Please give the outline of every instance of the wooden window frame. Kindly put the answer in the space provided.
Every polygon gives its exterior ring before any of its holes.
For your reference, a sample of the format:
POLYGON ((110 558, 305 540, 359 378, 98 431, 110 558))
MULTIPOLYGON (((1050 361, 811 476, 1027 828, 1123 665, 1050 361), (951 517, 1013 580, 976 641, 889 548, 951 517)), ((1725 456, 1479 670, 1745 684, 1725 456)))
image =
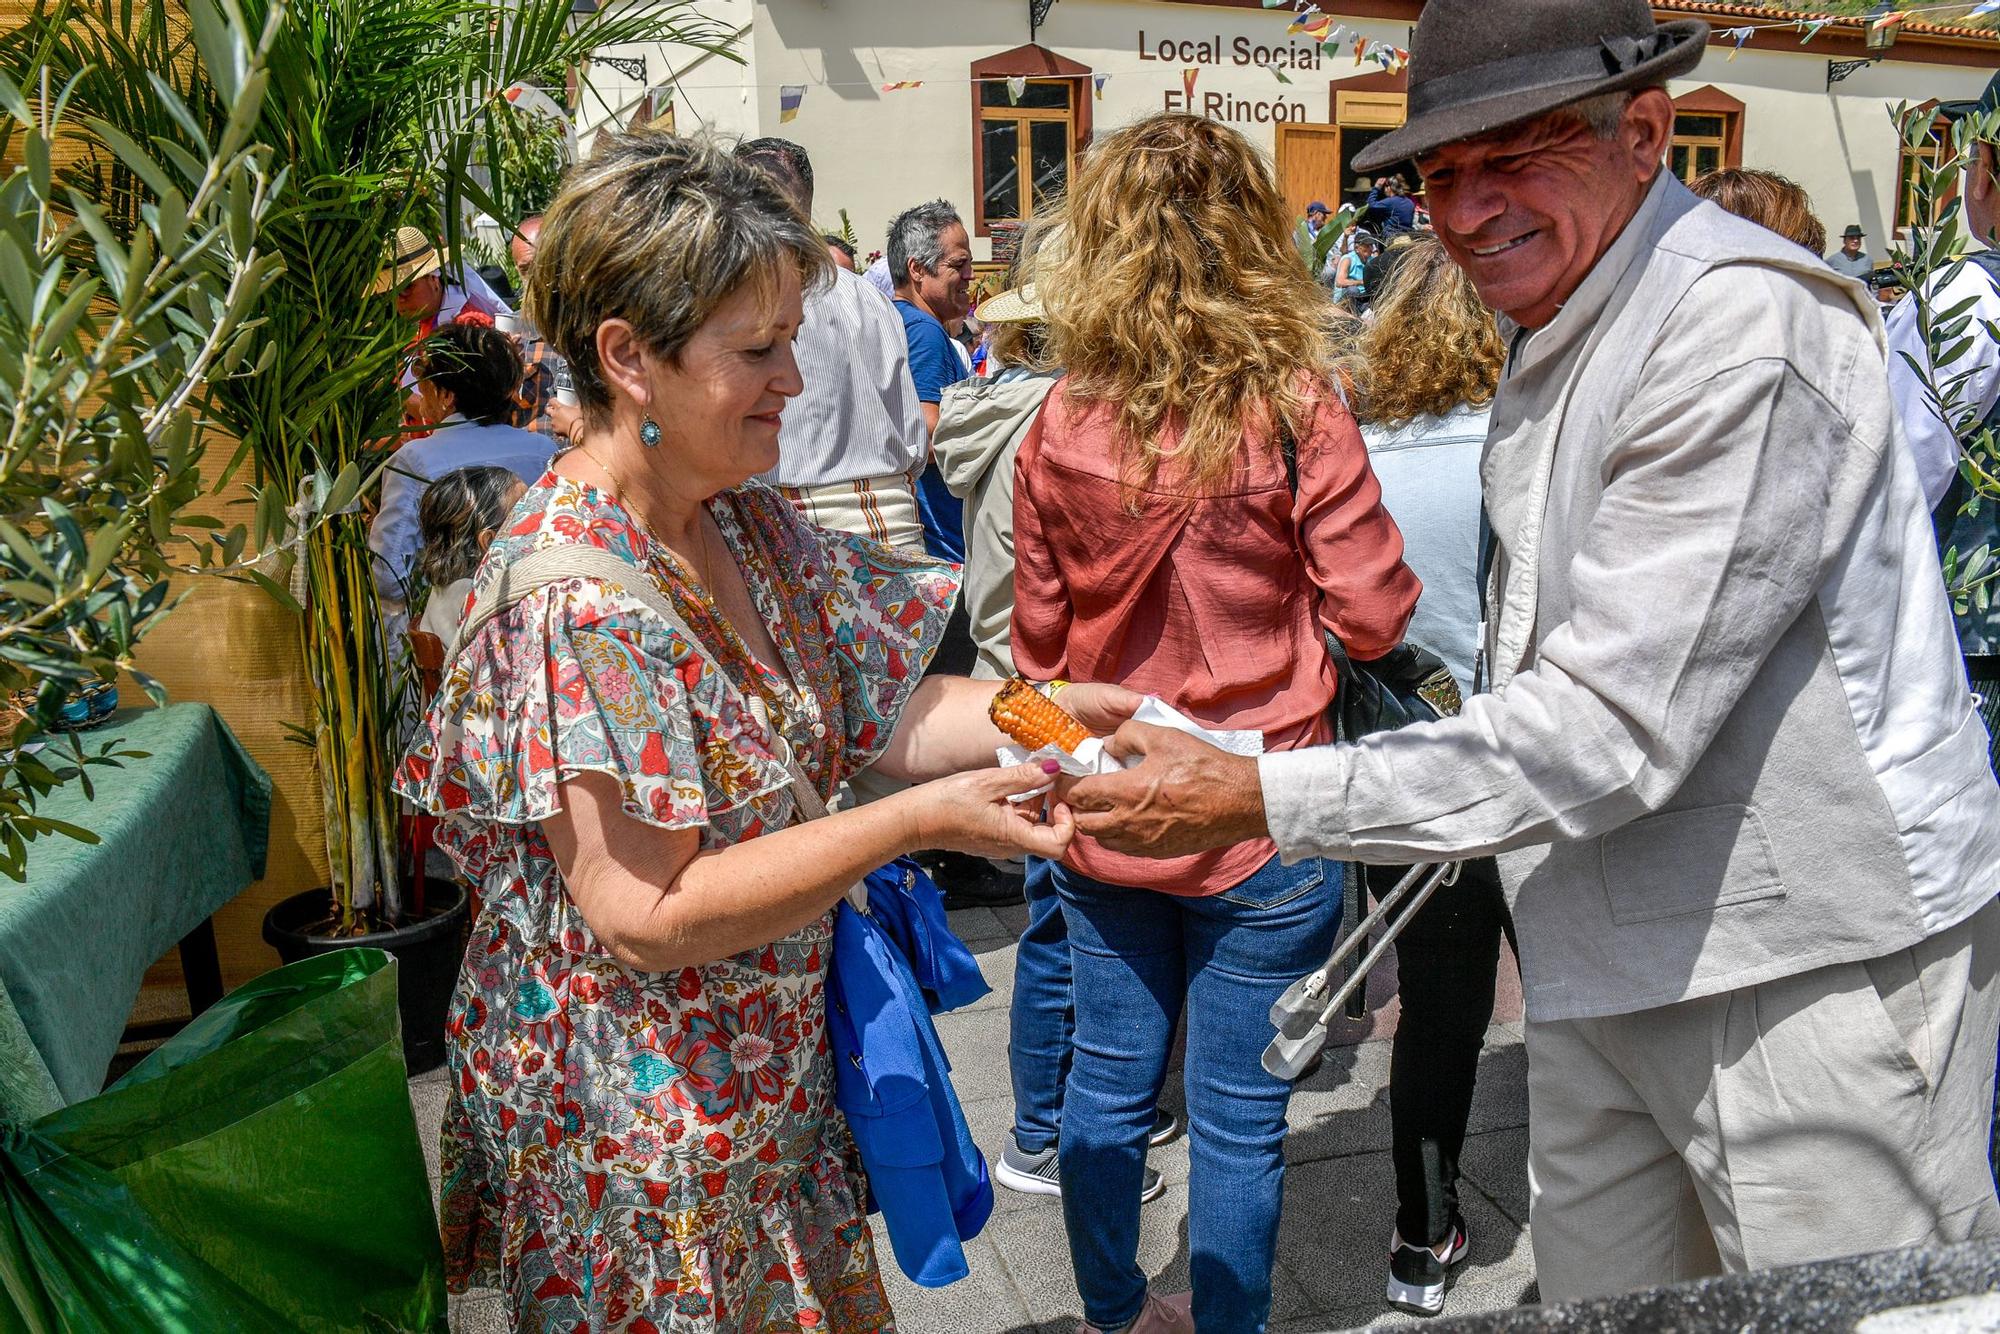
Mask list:
MULTIPOLYGON (((1911 148, 1898 138, 1895 194, 1892 200, 1890 216, 1892 239, 1906 240, 1911 220, 1905 220, 1905 202, 1911 192, 1908 175, 1912 159, 1926 159, 1934 163, 1945 151, 1951 140, 1950 122, 1934 114, 1939 99, 1931 99, 1916 106, 1915 110, 1933 112, 1932 141, 1927 147, 1911 148)), ((1947 182, 1943 193, 1934 203, 1940 212, 1957 197, 1961 182, 1955 178, 1947 182)))
MULTIPOLYGON (((1672 99, 1676 116, 1689 115, 1721 117, 1724 129, 1719 142, 1722 169, 1741 168, 1743 160, 1743 134, 1745 103, 1712 85, 1704 85, 1672 99)), ((1671 148, 1682 141, 1677 135, 1670 138, 1669 165, 1671 161, 1671 148)), ((1712 139, 1702 143, 1716 143, 1712 139)))
MULTIPOLYGON (((1012 120, 1021 126, 1020 132, 1025 140, 1027 123, 1038 120, 1071 122, 1069 151, 1071 167, 1092 138, 1095 91, 1091 68, 1034 43, 971 62, 972 204, 972 234, 988 238, 993 233, 985 209, 984 123, 988 120, 1012 120), (1072 106, 1068 112, 1045 108, 986 108, 981 101, 984 82, 1019 76, 1035 82, 1070 81, 1072 106)), ((998 219, 1005 224, 1015 219, 998 219)))

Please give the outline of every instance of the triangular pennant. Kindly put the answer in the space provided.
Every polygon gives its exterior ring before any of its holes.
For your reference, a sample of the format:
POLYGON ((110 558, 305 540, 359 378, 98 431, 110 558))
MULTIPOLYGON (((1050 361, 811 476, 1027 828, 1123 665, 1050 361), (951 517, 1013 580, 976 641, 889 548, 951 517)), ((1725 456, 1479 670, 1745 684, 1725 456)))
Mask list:
POLYGON ((1906 16, 1903 11, 1894 11, 1880 17, 1870 24, 1869 31, 1871 36, 1893 35, 1901 26, 1906 16))
POLYGON ((1105 86, 1111 76, 1101 73, 1093 75, 1094 96, 1096 100, 1102 100, 1105 86))
POLYGON ((1334 23, 1329 15, 1315 13, 1295 20, 1287 29, 1287 35, 1303 35, 1311 40, 1322 41, 1334 23))
POLYGON ((882 84, 880 90, 884 93, 922 87, 922 81, 908 80, 882 84))
POLYGON ((1196 67, 1186 67, 1183 71, 1184 95, 1188 105, 1192 105, 1192 96, 1200 70, 1196 67))
POLYGON ((799 111, 806 89, 805 85, 780 85, 780 123, 787 123, 795 119, 799 111))
MULTIPOLYGON (((1800 20, 1796 26, 1805 34, 1801 39, 1801 45, 1809 43, 1826 26, 1830 23, 1831 19, 1813 19, 1809 20, 1800 20)), ((2000 4, 2000 0, 1995 1, 2000 4)))
POLYGON ((1732 50, 1726 58, 1726 62, 1734 59, 1743 46, 1754 34, 1756 28, 1749 26, 1739 26, 1725 31, 1721 35, 1732 40, 1733 44, 1732 50))
MULTIPOLYGON (((1290 85, 1293 81, 1285 72, 1282 66, 1273 61, 1264 65, 1275 77, 1280 84, 1290 85)), ((1999 4, 2000 0, 1996 0, 1999 4)))
POLYGON ((1006 86, 1009 98, 1011 104, 1018 104, 1026 89, 1028 81, 1025 76, 1011 76, 1006 79, 1006 86))

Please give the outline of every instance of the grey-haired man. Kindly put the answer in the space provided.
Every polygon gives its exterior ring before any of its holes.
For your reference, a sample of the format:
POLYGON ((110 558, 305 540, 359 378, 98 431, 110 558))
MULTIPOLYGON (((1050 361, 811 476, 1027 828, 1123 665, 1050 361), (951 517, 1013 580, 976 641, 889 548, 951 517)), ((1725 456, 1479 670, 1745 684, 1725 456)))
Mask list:
POLYGON ((1429 0, 1412 43, 1409 125, 1363 150, 1359 170, 1416 158, 1438 235, 1503 319, 1510 348, 1482 466, 1492 543, 1484 656, 1490 686, 1457 717, 1337 746, 1241 761, 1182 735, 1127 724, 1112 746, 1145 762, 1118 775, 1066 785, 1081 830, 1119 848, 1171 854, 1269 832, 1283 854, 1394 863, 1498 854, 1519 933, 1527 1008, 1533 1244, 1543 1297, 1562 1301, 1682 1278, 1927 1242, 2000 1236, 2000 1209, 1985 1158, 2000 1017, 2000 797, 1956 652, 1923 495, 1896 428, 1873 301, 1813 256, 1693 196, 1662 166, 1675 116, 1663 83, 1699 62, 1707 26, 1692 19, 1656 26, 1645 0, 1429 0))

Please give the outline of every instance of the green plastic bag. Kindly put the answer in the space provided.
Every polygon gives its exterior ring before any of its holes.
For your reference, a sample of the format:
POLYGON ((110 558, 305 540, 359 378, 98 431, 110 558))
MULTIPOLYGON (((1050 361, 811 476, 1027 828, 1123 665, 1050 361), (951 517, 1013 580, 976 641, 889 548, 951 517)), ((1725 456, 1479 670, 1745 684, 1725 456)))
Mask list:
POLYGON ((378 949, 351 949, 308 959, 267 974, 224 998, 102 1094, 23 1126, 0 1127, 0 1334, 91 1334, 138 1331, 208 1334, 261 1331, 447 1330, 440 1243, 402 1057, 394 960, 378 949))

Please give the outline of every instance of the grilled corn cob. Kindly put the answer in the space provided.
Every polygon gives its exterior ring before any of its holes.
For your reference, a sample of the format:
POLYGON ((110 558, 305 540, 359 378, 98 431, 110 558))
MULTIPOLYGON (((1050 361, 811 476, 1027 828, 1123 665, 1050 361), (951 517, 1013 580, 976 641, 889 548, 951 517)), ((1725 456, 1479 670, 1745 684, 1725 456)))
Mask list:
POLYGON ((1019 676, 1008 679, 989 706, 989 718, 1007 735, 1031 752, 1050 745, 1071 753, 1091 734, 1078 720, 1042 694, 1019 676))

